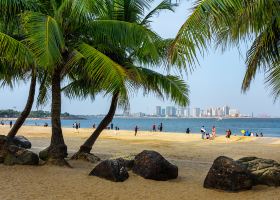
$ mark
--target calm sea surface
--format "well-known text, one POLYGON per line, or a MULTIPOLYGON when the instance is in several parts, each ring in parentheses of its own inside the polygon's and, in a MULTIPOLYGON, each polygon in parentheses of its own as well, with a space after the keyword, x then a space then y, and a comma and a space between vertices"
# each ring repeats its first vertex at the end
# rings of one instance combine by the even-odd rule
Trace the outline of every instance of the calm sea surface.
MULTIPOLYGON (((241 135, 241 129, 247 130, 258 133, 262 132, 265 136, 280 137, 280 118, 269 118, 263 119, 259 118, 237 119, 224 119, 220 120, 214 119, 194 119, 186 118, 188 119, 160 118, 114 118, 112 122, 114 127, 117 126, 121 129, 126 130, 133 130, 136 125, 138 126, 140 131, 143 130, 147 131, 152 129, 153 124, 159 125, 161 122, 163 125, 163 131, 184 133, 188 127, 192 133, 199 133, 201 126, 205 126, 206 130, 210 133, 212 126, 216 126, 217 132, 219 134, 225 134, 226 129, 231 129, 232 133, 241 135)), ((90 128, 93 124, 98 125, 102 119, 101 117, 94 117, 83 120, 77 121, 81 124, 81 128, 90 128)), ((36 124, 41 126, 45 123, 51 124, 50 120, 27 120, 25 124, 28 125, 34 125, 36 124)), ((71 127, 75 120, 62 120, 62 127, 71 127)))

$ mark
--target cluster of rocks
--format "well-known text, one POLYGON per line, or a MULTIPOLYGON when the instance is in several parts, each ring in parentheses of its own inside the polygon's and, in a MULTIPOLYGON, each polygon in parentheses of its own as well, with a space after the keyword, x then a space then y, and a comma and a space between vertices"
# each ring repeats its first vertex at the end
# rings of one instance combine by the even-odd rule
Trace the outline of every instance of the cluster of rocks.
POLYGON ((219 156, 214 162, 208 173, 204 182, 204 187, 206 188, 219 189, 227 191, 235 191, 247 190, 251 189, 254 185, 263 185, 274 186, 276 187, 280 185, 280 164, 273 160, 254 157, 245 157, 235 161, 233 159, 223 156, 219 156))
MULTIPOLYGON (((213 164, 208 173, 204 181, 204 188, 219 189, 227 191, 234 191, 249 190, 254 186, 259 184, 263 185, 274 186, 276 187, 280 185, 280 164, 273 160, 254 157, 245 157, 238 160, 234 160, 224 156, 220 156, 214 160, 213 164)), ((178 167, 167 161, 162 155, 155 151, 145 150, 133 157, 127 159, 121 158, 111 159, 100 162, 90 173, 89 175, 95 176, 116 182, 122 182, 129 178, 128 170, 132 170, 136 174, 146 179, 150 179, 160 181, 164 181, 178 178, 178 167)), ((24 165, 39 165, 39 159, 38 155, 26 149, 31 148, 31 143, 24 136, 17 136, 12 139, 0 134, 0 163, 7 165, 13 165, 17 164, 24 165)), ((44 160, 46 152, 40 153, 40 158, 44 160)), ((92 157, 92 159, 87 161, 99 161, 98 157, 92 157)))
POLYGON ((31 148, 31 144, 25 137, 21 136, 16 136, 15 138, 11 139, 4 135, 0 135, 0 163, 2 163, 6 165, 13 165, 17 164, 24 165, 38 165, 39 163, 39 159, 38 155, 28 150, 27 149, 27 148, 31 148))
POLYGON ((136 174, 141 176, 146 179, 150 179, 160 181, 165 181, 171 179, 176 179, 178 176, 178 167, 174 165, 169 162, 161 155, 155 151, 151 151, 145 150, 140 153, 132 160, 126 160, 122 158, 107 160, 101 162, 91 171, 89 175, 96 176, 109 180, 117 182, 121 182, 126 180, 129 176, 128 171, 131 170, 136 174))

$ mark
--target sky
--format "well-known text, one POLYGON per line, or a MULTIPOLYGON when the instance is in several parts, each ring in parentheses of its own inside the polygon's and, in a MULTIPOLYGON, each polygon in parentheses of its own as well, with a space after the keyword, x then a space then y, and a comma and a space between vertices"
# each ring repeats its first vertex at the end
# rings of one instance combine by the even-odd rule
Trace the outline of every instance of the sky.
MULTIPOLYGON (((252 83, 249 91, 245 94, 241 94, 241 85, 245 70, 245 55, 247 46, 243 45, 240 51, 234 47, 222 53, 220 49, 209 49, 208 55, 199 58, 200 65, 196 67, 193 73, 183 76, 188 85, 190 90, 190 108, 197 107, 204 108, 228 105, 239 110, 244 114, 251 114, 253 112, 255 116, 263 115, 280 116, 280 105, 278 101, 274 103, 273 98, 270 94, 270 90, 265 86, 263 73, 259 73, 252 83)), ((159 15, 155 17, 151 27, 164 38, 170 38, 175 37, 179 29, 191 12, 192 1, 183 0, 176 9, 175 13, 169 12, 163 12, 159 15)), ((93 102, 91 99, 81 100, 69 99, 65 97, 62 98, 62 112, 68 112, 72 114, 82 114, 86 115, 101 114, 105 114, 108 110, 110 102, 110 97, 98 96, 93 102)), ((12 108, 18 110, 22 110, 25 104, 28 93, 29 82, 25 83, 20 82, 11 92, 10 88, 0 88, 0 109, 5 109, 12 108)), ((159 105, 164 107, 175 104, 167 100, 159 99, 152 95, 143 97, 143 94, 140 92, 130 97, 130 105, 132 113, 143 112, 151 114, 155 113, 155 106, 159 105)), ((50 104, 40 109, 50 110, 50 104)), ((122 113, 122 109, 118 109, 117 113, 122 113)), ((161 1, 157 0, 154 2, 158 3, 161 1)), ((34 106, 34 110, 37 108, 34 106)))

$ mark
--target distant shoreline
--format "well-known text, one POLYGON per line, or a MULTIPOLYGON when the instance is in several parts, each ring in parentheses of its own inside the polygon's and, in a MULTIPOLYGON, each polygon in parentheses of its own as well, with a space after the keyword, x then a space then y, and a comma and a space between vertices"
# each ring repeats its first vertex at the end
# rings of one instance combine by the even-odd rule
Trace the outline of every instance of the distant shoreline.
MULTIPOLYGON (((62 120, 87 120, 87 118, 79 117, 61 117, 62 120)), ((33 121, 42 120, 51 120, 51 117, 46 117, 42 118, 28 118, 25 120, 35 120, 33 121)), ((2 118, 4 117, 0 118, 0 121, 9 121, 12 120, 10 121, 15 121, 18 119, 16 118, 2 118)))

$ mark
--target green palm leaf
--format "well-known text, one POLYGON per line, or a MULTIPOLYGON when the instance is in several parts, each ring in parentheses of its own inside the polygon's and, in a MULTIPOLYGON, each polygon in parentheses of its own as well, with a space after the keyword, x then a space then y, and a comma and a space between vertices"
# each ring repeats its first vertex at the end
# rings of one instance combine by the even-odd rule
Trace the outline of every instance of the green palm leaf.
POLYGON ((21 42, 5 34, 0 32, 0 58, 4 58, 8 63, 9 61, 9 65, 14 65, 12 66, 23 68, 21 67, 27 68, 34 64, 33 57, 34 59, 32 52, 21 42))
POLYGON ((65 49, 64 39, 60 27, 57 23, 55 19, 49 16, 46 16, 42 14, 29 12, 23 15, 22 19, 26 33, 26 41, 28 45, 36 57, 37 63, 42 66, 47 67, 52 67, 56 65, 62 61, 62 53, 65 49))
POLYGON ((91 46, 87 44, 81 44, 78 48, 78 50, 83 56, 85 60, 84 63, 83 69, 81 69, 85 74, 86 72, 86 79, 91 80, 100 84, 102 84, 107 91, 109 93, 116 90, 124 85, 124 80, 126 75, 125 72, 121 66, 112 60, 108 57, 97 50, 91 46))
POLYGON ((174 12, 174 7, 175 5, 170 2, 172 1, 168 0, 164 0, 159 4, 152 10, 147 14, 141 22, 140 24, 144 25, 148 25, 151 21, 151 18, 158 14, 162 11, 164 10, 168 10, 174 12))
POLYGON ((137 85, 138 85, 144 89, 145 93, 148 93, 152 92, 156 94, 160 97, 162 98, 166 97, 169 98, 177 104, 183 106, 185 106, 189 104, 189 99, 188 95, 189 91, 187 84, 181 79, 177 76, 169 75, 163 75, 159 73, 149 69, 141 67, 136 67, 131 66, 130 70, 130 74, 133 74, 130 79, 132 81, 137 85))

